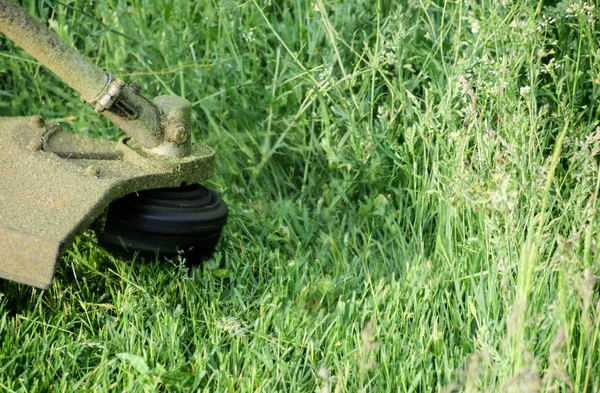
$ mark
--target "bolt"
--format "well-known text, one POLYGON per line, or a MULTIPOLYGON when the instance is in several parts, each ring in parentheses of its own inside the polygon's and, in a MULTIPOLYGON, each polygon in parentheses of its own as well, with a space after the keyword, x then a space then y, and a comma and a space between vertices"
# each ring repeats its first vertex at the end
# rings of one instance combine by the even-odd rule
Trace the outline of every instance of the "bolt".
POLYGON ((28 147, 28 149, 33 152, 35 152, 39 151, 43 149, 43 144, 41 139, 33 139, 29 142, 28 147))
POLYGON ((39 115, 35 115, 30 117, 30 126, 34 128, 44 128, 45 126, 45 121, 43 117, 39 115))
POLYGON ((173 142, 180 145, 186 142, 189 138, 189 134, 187 128, 182 124, 171 125, 166 127, 166 134, 168 139, 173 142))
POLYGON ((91 165, 87 167, 85 172, 86 176, 94 177, 98 177, 100 173, 100 169, 97 167, 93 165, 91 165))

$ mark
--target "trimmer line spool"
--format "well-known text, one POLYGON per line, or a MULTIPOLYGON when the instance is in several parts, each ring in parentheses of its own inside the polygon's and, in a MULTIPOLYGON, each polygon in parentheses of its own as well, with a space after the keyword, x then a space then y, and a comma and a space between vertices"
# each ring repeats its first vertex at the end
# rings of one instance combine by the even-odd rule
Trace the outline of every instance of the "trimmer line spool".
POLYGON ((227 221, 228 208, 219 195, 213 190, 198 184, 176 188, 154 189, 133 193, 111 204, 107 212, 103 230, 97 233, 99 243, 114 254, 131 257, 136 254, 153 258, 156 252, 166 256, 181 255, 191 262, 210 255, 218 242, 221 232, 227 221))

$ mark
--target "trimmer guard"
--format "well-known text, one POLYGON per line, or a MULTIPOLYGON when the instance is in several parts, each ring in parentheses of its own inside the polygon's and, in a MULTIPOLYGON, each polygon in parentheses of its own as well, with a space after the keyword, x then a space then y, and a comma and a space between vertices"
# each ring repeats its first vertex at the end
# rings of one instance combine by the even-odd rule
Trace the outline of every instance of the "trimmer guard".
POLYGON ((213 176, 214 152, 210 147, 196 145, 192 147, 192 154, 183 158, 166 158, 149 157, 131 138, 125 138, 117 142, 105 141, 63 132, 56 125, 47 125, 39 116, 4 118, 0 119, 0 277, 44 289, 51 285, 58 259, 63 251, 69 247, 75 235, 80 234, 105 211, 111 202, 133 192, 156 188, 177 187, 186 184, 198 183, 213 176))

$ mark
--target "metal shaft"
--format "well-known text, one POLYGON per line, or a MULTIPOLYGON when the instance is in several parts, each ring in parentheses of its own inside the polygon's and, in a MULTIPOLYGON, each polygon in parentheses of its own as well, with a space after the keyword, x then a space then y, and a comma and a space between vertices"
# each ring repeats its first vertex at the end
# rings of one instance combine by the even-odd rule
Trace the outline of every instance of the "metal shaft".
MULTIPOLYGON (((109 74, 97 66, 63 41, 55 34, 10 0, 0 0, 0 31, 42 63, 74 89, 78 91, 86 102, 93 103, 104 90, 110 81, 109 74)), ((146 148, 155 148, 164 142, 164 135, 160 111, 148 100, 139 94, 129 86, 125 86, 120 90, 119 98, 121 110, 117 108, 104 110, 101 113, 146 148), (124 113, 123 105, 128 109, 124 113)))
POLYGON ((66 82, 71 87, 79 92, 86 101, 91 101, 105 87, 107 80, 107 73, 98 67, 67 44, 47 28, 32 17, 24 10, 10 0, 0 0, 0 31, 66 82))

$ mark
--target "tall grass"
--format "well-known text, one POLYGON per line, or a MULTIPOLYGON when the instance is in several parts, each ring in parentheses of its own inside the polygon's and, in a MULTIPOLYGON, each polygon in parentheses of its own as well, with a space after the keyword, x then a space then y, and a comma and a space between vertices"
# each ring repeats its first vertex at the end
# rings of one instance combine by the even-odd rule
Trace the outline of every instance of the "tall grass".
MULTIPOLYGON (((598 209, 600 134, 596 101, 600 81, 599 8, 581 1, 384 1, 264 0, 93 2, 34 0, 21 3, 70 43, 121 78, 140 83, 146 95, 173 94, 185 96, 194 106, 194 139, 214 146, 220 156, 211 186, 219 190, 230 206, 230 220, 215 257, 189 272, 179 261, 124 261, 108 255, 83 235, 61 261, 54 287, 45 293, 6 281, 0 286, 0 391, 286 391, 290 392, 431 391, 596 392, 600 385, 598 273, 598 209)), ((116 139, 120 132, 80 104, 70 89, 10 42, 0 37, 0 112, 15 116, 41 113, 78 133, 116 139)))

